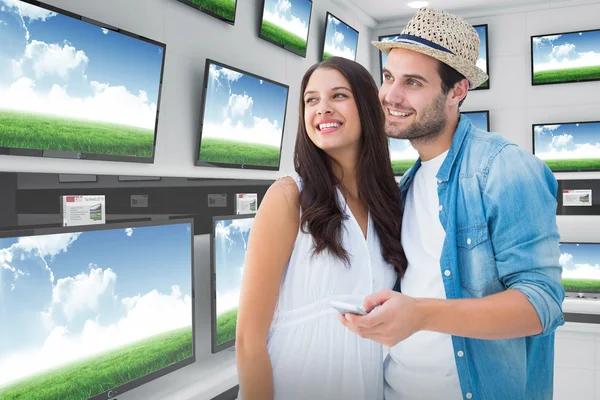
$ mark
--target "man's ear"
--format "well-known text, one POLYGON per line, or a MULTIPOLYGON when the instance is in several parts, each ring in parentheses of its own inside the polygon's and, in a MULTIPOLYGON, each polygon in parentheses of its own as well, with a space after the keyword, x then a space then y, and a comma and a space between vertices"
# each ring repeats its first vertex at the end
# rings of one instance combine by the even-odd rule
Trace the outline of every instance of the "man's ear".
POLYGON ((463 79, 456 83, 450 92, 451 95, 449 99, 453 105, 458 104, 467 96, 469 88, 469 83, 467 79, 463 79))

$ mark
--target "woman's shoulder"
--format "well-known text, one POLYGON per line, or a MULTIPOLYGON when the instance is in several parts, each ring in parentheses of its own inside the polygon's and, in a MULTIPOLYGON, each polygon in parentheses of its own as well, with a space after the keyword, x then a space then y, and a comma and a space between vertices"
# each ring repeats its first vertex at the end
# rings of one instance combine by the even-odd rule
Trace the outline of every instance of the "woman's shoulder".
POLYGON ((278 202, 285 201, 291 208, 298 209, 300 202, 301 179, 296 175, 288 175, 279 178, 270 186, 265 195, 266 198, 268 196, 274 199, 278 202))

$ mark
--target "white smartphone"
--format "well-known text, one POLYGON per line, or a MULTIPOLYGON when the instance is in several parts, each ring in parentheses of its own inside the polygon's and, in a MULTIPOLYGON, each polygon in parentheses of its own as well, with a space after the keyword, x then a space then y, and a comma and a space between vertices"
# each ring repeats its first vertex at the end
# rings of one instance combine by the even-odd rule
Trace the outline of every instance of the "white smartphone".
POLYGON ((341 301, 331 300, 329 303, 332 308, 333 308, 342 314, 350 313, 363 316, 367 314, 362 306, 341 301))

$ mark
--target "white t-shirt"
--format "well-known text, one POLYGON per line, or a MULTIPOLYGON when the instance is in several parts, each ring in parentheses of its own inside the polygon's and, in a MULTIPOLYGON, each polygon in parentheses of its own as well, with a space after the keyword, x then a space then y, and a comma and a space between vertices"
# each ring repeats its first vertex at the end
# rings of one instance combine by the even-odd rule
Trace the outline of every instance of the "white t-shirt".
MULTIPOLYGON (((403 245, 408 261, 408 267, 401 283, 401 292, 410 297, 446 298, 441 272, 440 259, 445 236, 445 232, 439 220, 440 206, 437 191, 437 173, 447 155, 447 151, 435 158, 423 163, 415 175, 407 194, 403 219, 402 234, 403 245)), ((460 386, 450 335, 427 331, 420 331, 391 348, 385 362, 385 400, 392 400, 458 400, 463 398, 460 386)))

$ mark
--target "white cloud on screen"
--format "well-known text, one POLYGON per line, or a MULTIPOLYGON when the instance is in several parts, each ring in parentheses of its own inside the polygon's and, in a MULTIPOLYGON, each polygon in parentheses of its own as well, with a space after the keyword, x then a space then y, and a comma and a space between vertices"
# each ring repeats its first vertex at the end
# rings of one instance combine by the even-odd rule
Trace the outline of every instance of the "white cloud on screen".
POLYGON ((308 29, 308 24, 297 17, 293 15, 292 4, 287 0, 278 0, 278 3, 274 12, 267 10, 264 11, 264 20, 268 21, 281 28, 305 40, 307 39, 308 29))
POLYGON ((239 303, 240 295, 240 290, 232 290, 227 292, 217 292, 216 295, 217 300, 216 305, 216 314, 219 315, 225 312, 238 307, 239 303))

